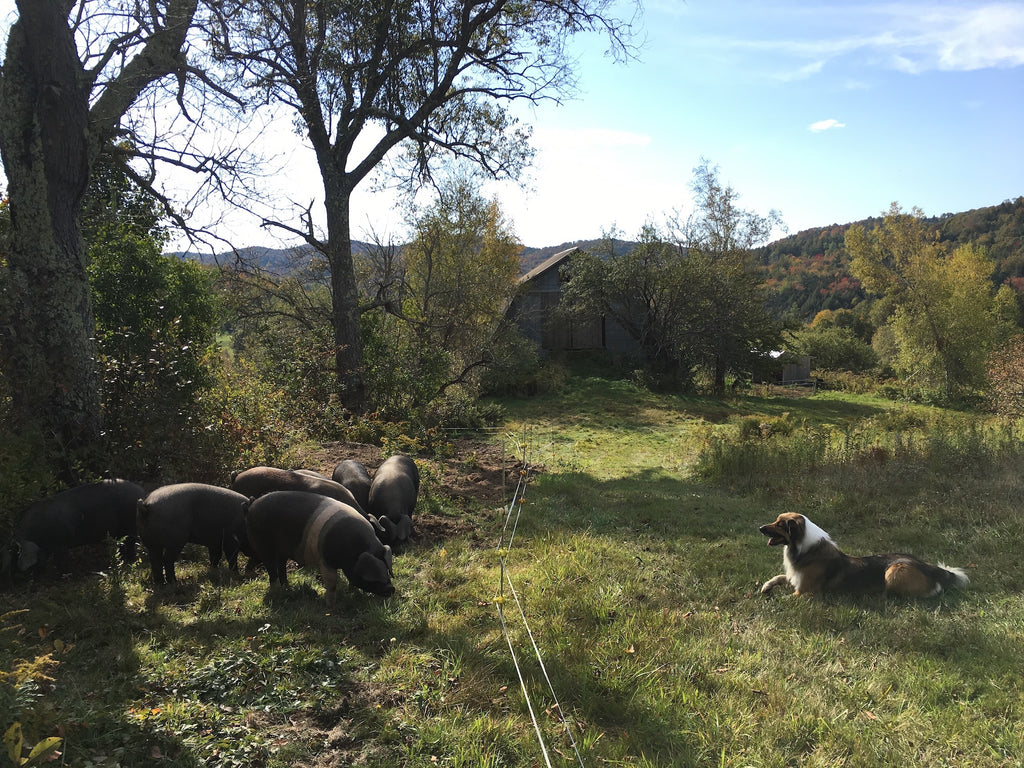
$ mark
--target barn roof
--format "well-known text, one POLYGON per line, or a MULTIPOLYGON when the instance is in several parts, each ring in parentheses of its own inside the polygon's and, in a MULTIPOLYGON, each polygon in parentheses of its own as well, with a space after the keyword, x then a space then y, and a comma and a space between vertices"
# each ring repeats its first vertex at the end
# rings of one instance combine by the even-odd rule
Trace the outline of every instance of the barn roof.
POLYGON ((518 282, 521 284, 528 282, 538 276, 559 265, 572 254, 580 250, 579 248, 575 246, 556 253, 520 277, 518 282))

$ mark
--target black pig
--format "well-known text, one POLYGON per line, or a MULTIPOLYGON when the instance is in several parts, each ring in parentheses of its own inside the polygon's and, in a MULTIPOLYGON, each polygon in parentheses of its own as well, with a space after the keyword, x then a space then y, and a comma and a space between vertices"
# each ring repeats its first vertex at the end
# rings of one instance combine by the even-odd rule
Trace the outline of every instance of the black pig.
POLYGON ((365 466, 358 461, 351 459, 340 462, 334 469, 332 475, 333 480, 347 488, 354 496, 362 509, 369 511, 369 492, 371 485, 371 478, 365 466))
POLYGON ((323 495, 353 506, 362 515, 366 516, 366 509, 360 505, 351 491, 339 483, 324 477, 318 477, 304 471, 288 470, 266 466, 260 466, 235 473, 232 477, 231 488, 249 498, 261 496, 272 491, 293 490, 323 495))
POLYGON ((409 456, 397 455, 389 458, 375 471, 369 493, 368 500, 369 510, 389 532, 392 541, 403 542, 409 539, 413 534, 412 515, 416 505, 420 481, 417 466, 409 456))
POLYGON ((244 495, 228 489, 200 483, 184 483, 160 487, 137 504, 137 521, 139 537, 148 550, 154 584, 176 582, 175 563, 186 543, 196 543, 209 549, 211 571, 218 565, 223 553, 232 571, 237 572, 237 558, 239 551, 251 552, 246 542, 243 506, 248 500, 244 495))
POLYGON ((15 542, 17 570, 24 571, 44 562, 51 555, 61 559, 70 548, 100 543, 108 535, 116 539, 125 539, 124 554, 128 559, 135 559, 135 510, 137 501, 145 495, 143 488, 135 483, 119 479, 109 479, 95 483, 74 487, 32 504, 23 517, 16 531, 15 542))

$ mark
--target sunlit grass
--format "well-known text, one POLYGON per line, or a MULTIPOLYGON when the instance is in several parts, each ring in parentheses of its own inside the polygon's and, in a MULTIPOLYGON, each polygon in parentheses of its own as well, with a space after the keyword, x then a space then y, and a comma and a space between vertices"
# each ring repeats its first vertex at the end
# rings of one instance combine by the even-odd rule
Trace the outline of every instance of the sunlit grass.
POLYGON ((472 518, 476 534, 414 548, 395 559, 396 597, 384 600, 343 589, 330 612, 314 572, 296 571, 287 590, 269 590, 263 572, 247 577, 208 573, 203 550, 190 548, 176 587, 152 588, 143 564, 18 585, 0 593, 0 614, 21 608, 0 633, 0 670, 9 671, 15 660, 53 654, 52 680, 4 699, 15 715, 62 737, 65 765, 270 766, 535 766, 544 762, 495 605, 500 602, 552 764, 577 765, 559 707, 586 766, 1010 766, 1024 753, 1019 652, 1024 637, 1021 432, 982 417, 900 406, 869 398, 750 398, 724 402, 652 394, 623 383, 590 379, 562 394, 508 403, 507 450, 534 465, 512 546, 502 554, 560 705, 555 706, 508 585, 502 582, 497 547, 504 517, 493 510, 443 511, 472 518), (780 552, 767 547, 756 527, 786 508, 807 513, 850 552, 905 550, 967 568, 973 581, 967 592, 926 601, 761 598, 758 585, 781 570, 780 552))

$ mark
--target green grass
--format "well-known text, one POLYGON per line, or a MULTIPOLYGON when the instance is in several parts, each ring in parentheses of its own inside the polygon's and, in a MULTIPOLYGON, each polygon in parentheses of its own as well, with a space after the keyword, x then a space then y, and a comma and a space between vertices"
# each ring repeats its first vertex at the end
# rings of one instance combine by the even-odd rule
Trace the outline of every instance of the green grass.
MULTIPOLYGON (((655 395, 625 383, 590 378, 560 394, 506 403, 508 448, 535 466, 506 564, 585 766, 1012 766, 1024 755, 1021 647, 1024 638, 1022 433, 982 417, 900 406, 866 397, 700 399, 655 395), (780 551, 768 548, 756 528, 787 508, 808 514, 852 553, 909 549, 923 557, 969 568, 971 589, 932 600, 761 598, 758 585, 781 570, 780 551)), ((18 717, 33 737, 60 733, 65 765, 270 766, 531 766, 544 764, 493 601, 502 591, 497 546, 504 518, 502 509, 471 510, 476 534, 413 549, 395 559, 398 594, 387 601, 344 590, 329 614, 313 573, 297 572, 288 591, 268 592, 263 578, 209 577, 197 550, 181 568, 178 588, 151 591, 143 565, 14 587, 0 593, 0 631, 0 671, 15 671, 17 659, 38 663, 0 683, 0 728, 18 717)), ((506 586, 501 603, 553 765, 578 765, 506 586)))

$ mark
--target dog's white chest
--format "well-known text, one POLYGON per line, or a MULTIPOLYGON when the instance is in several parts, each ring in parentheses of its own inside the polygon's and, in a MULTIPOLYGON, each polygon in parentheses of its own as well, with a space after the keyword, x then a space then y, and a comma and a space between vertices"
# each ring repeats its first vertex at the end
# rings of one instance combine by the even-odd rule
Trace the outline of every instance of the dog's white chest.
POLYGON ((802 580, 800 571, 795 566, 792 560, 792 556, 791 547, 787 545, 784 549, 783 560, 785 575, 795 591, 800 591, 802 586, 802 580))

